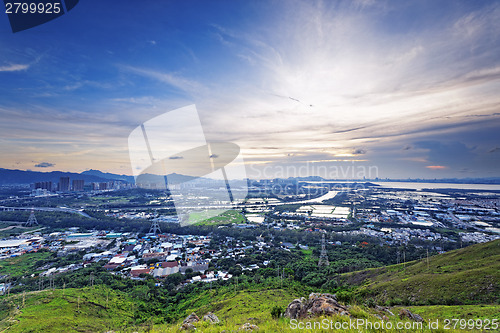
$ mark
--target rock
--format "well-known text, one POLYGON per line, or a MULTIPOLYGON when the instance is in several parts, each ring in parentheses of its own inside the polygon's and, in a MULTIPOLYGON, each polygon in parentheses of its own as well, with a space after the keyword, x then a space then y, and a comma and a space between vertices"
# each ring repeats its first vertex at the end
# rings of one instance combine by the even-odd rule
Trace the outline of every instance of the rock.
POLYGON ((336 302, 337 302, 337 299, 335 294, 321 293, 312 293, 309 295, 309 299, 312 299, 320 297, 325 297, 331 299, 336 302))
POLYGON ((212 324, 218 324, 220 322, 219 318, 213 313, 209 312, 203 316, 203 320, 206 321, 210 322, 212 324))
POLYGON ((285 312, 285 316, 292 319, 300 319, 313 316, 330 315, 336 314, 343 315, 349 315, 348 308, 338 303, 335 295, 324 293, 311 293, 308 300, 303 299, 295 299, 288 305, 285 312))
POLYGON ((195 322, 198 322, 200 320, 198 316, 193 312, 194 313, 192 313, 187 317, 186 318, 183 322, 183 324, 187 324, 187 323, 191 324, 195 322))
POLYGON ((385 312, 386 313, 390 315, 390 316, 394 316, 394 315, 390 310, 388 307, 384 307, 377 305, 376 304, 375 309, 383 313, 385 312))
POLYGON ((252 331, 257 330, 260 328, 257 325, 248 323, 243 324, 238 330, 241 331, 239 330, 248 331, 252 331))
POLYGON ((291 319, 298 319, 301 312, 303 312, 304 304, 305 299, 303 298, 301 299, 296 299, 289 303, 286 310, 285 311, 285 316, 291 319))
POLYGON ((183 323, 180 328, 182 330, 192 331, 196 330, 196 328, 193 324, 189 323, 183 323))
POLYGON ((411 313, 408 309, 401 309, 399 313, 400 320, 401 319, 408 318, 408 319, 419 322, 424 322, 424 320, 420 315, 411 313))

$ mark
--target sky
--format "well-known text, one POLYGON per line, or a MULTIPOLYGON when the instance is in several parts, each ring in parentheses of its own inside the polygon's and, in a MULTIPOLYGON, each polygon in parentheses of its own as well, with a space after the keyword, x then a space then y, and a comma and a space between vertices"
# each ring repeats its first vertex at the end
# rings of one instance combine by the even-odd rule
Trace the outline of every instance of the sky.
POLYGON ((167 112, 192 105, 196 106, 207 142, 233 142, 239 146, 249 178, 267 178, 316 175, 328 178, 437 178, 500 177, 500 1, 380 1, 372 0, 334 1, 228 1, 108 1, 86 0, 61 17, 28 30, 12 33, 6 14, 0 16, 0 167, 9 169, 80 172, 90 169, 133 175, 127 138, 139 125, 167 112))

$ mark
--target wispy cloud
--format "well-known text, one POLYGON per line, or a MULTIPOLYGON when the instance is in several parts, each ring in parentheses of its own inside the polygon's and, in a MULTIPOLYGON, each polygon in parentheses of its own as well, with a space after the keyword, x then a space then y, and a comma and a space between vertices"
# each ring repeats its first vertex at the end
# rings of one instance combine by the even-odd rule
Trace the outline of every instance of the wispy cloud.
POLYGON ((9 72, 22 71, 26 70, 31 66, 28 64, 9 64, 11 65, 0 66, 0 72, 9 72))
MULTIPOLYGON (((475 116, 494 118, 500 98, 496 91, 500 90, 499 59, 493 55, 500 47, 498 39, 500 16, 500 5, 493 4, 462 15, 442 17, 439 30, 434 26, 426 27, 403 34, 379 26, 385 21, 388 10, 365 8, 371 2, 364 2, 362 6, 341 6, 329 8, 324 2, 311 3, 293 2, 293 10, 269 26, 253 32, 239 32, 215 25, 219 41, 245 63, 255 69, 257 79, 227 88, 224 92, 232 98, 216 95, 221 100, 206 113, 211 115, 205 119, 209 136, 237 140, 249 154, 250 148, 273 144, 282 155, 299 152, 309 155, 319 151, 336 156, 355 152, 361 144, 364 150, 376 153, 381 144, 404 140, 407 144, 431 134, 458 132, 468 126, 476 126, 467 119, 473 109, 475 116)), ((426 157, 414 157, 422 161, 426 157)))
POLYGON ((183 91, 190 94, 197 94, 206 91, 205 87, 197 81, 185 78, 177 74, 136 67, 130 66, 121 66, 124 70, 152 79, 160 81, 183 91))
POLYGON ((426 166, 426 168, 434 170, 439 170, 448 169, 448 167, 439 165, 429 165, 431 166, 426 166))

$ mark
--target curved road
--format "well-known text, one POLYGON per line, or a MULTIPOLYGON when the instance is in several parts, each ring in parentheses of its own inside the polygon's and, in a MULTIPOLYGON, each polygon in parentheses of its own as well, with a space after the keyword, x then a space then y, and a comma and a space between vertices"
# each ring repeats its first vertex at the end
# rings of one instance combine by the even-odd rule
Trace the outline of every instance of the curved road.
POLYGON ((47 211, 55 211, 71 213, 80 215, 88 218, 92 217, 83 212, 76 209, 69 208, 63 207, 59 208, 45 207, 14 207, 0 206, 0 211, 5 210, 26 210, 47 211))

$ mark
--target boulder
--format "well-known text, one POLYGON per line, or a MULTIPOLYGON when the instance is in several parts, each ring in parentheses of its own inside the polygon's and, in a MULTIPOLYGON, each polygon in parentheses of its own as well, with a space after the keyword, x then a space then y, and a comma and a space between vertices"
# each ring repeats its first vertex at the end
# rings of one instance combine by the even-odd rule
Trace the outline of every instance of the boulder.
POLYGON ((209 312, 203 316, 203 320, 206 321, 207 321, 211 324, 218 324, 220 321, 218 317, 213 313, 211 312, 209 312))
POLYGON ((344 306, 338 303, 335 295, 327 294, 312 293, 310 294, 307 306, 307 312, 314 316, 327 315, 332 315, 337 314, 344 315, 349 314, 348 309, 344 306))
POLYGON ((286 307, 285 316, 292 319, 300 319, 308 317, 339 314, 340 315, 350 315, 347 307, 338 303, 335 295, 324 293, 311 293, 306 301, 304 298, 294 300, 286 307))
POLYGON ((191 324, 199 321, 200 320, 198 316, 193 312, 187 317, 186 318, 183 322, 183 324, 187 324, 187 323, 191 324))
POLYGON ((420 315, 416 314, 414 314, 407 309, 401 309, 399 313, 399 314, 400 319, 408 318, 408 319, 419 322, 424 322, 424 320, 420 315))
POLYGON ((285 311, 285 316, 291 319, 298 319, 303 310, 305 304, 305 300, 306 299, 302 298, 300 299, 296 299, 291 302, 290 302, 285 311))
POLYGON ((257 330, 260 328, 257 325, 249 323, 245 323, 245 324, 241 326, 238 330, 241 331, 252 331, 257 330))
POLYGON ((196 328, 193 324, 189 323, 183 323, 180 328, 181 330, 192 331, 196 330, 196 328))

